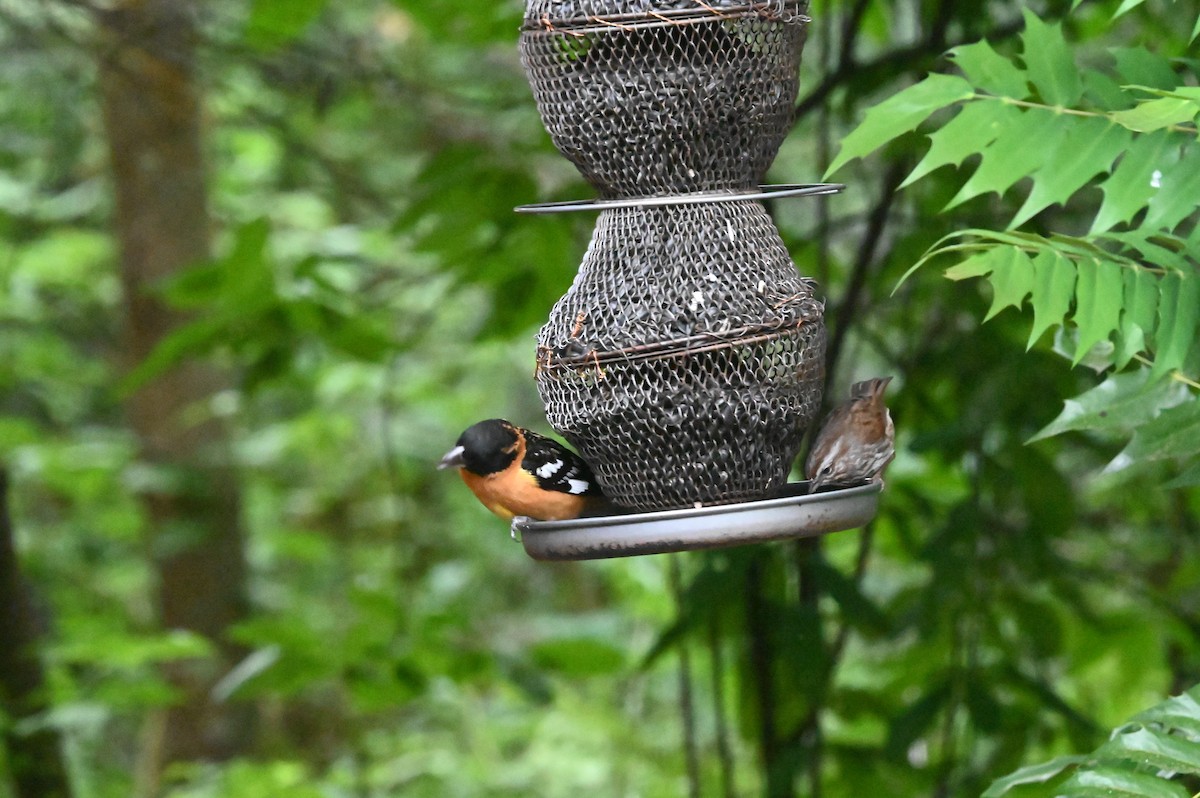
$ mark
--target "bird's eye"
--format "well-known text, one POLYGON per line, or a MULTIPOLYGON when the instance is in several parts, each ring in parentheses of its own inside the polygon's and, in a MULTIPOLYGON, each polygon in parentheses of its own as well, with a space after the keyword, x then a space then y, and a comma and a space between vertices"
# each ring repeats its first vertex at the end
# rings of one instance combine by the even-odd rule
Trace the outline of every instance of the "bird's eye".
POLYGON ((833 472, 833 465, 827 465, 821 469, 820 473, 823 475, 827 475, 833 472))

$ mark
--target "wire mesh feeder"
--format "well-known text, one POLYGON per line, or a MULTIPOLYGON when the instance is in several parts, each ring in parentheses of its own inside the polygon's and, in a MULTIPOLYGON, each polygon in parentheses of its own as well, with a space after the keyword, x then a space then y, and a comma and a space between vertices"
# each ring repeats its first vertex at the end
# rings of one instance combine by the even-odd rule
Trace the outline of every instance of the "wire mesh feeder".
POLYGON ((665 509, 757 499, 783 486, 806 429, 820 404, 824 365, 823 305, 814 295, 814 283, 799 276, 766 210, 756 202, 742 201, 711 205, 619 208, 602 212, 577 277, 539 334, 537 383, 550 423, 588 459, 608 497, 617 504, 638 510, 665 509))
POLYGON ((749 191, 757 188, 790 129, 806 26, 807 1, 725 2, 621 0, 529 0, 520 45, 522 59, 542 120, 557 148, 605 198, 636 197, 726 190, 749 191))

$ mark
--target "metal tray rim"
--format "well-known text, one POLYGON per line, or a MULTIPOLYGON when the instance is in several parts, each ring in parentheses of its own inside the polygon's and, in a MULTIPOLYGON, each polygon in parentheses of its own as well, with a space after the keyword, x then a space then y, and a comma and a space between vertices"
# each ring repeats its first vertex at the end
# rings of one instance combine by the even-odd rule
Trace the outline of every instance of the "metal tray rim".
POLYGON ((527 554, 537 560, 575 560, 620 557, 742 545, 821 535, 862 526, 875 517, 882 482, 812 494, 807 493, 808 482, 795 482, 785 486, 786 495, 748 502, 659 511, 587 517, 562 521, 536 521, 523 517, 514 518, 510 528, 514 538, 520 540, 527 554))

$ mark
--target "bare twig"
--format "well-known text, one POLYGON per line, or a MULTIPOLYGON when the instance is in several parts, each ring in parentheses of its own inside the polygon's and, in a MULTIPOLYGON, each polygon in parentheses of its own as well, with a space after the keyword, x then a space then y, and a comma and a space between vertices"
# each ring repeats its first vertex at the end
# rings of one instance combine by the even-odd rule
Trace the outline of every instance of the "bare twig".
MULTIPOLYGON (((699 759, 697 746, 694 701, 693 679, 689 646, 686 640, 680 639, 677 645, 679 656, 679 667, 678 676, 680 712, 683 729, 685 763, 688 781, 688 798, 699 798, 701 792, 699 759)), ((673 554, 669 556, 668 572, 669 584, 675 601, 677 617, 682 617, 684 612, 682 578, 680 561, 681 555, 673 554)))
POLYGON ((735 761, 731 749, 725 701, 725 666, 721 643, 720 615, 715 610, 709 617, 709 648, 711 661, 712 687, 715 724, 716 744, 721 776, 722 794, 725 798, 736 798, 735 777, 735 761))

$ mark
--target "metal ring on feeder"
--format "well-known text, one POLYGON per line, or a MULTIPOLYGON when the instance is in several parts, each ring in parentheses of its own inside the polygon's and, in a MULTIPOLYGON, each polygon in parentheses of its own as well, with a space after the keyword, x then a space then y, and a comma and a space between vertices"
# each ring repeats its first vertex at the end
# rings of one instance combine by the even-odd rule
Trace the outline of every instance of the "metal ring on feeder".
POLYGON ((742 191, 700 192, 687 194, 617 199, 596 199, 532 204, 517 206, 514 210, 519 213, 538 214, 601 210, 615 208, 640 207, 656 207, 676 205, 697 204, 807 196, 824 196, 838 193, 845 189, 845 184, 820 183, 761 185, 757 191, 742 191))

